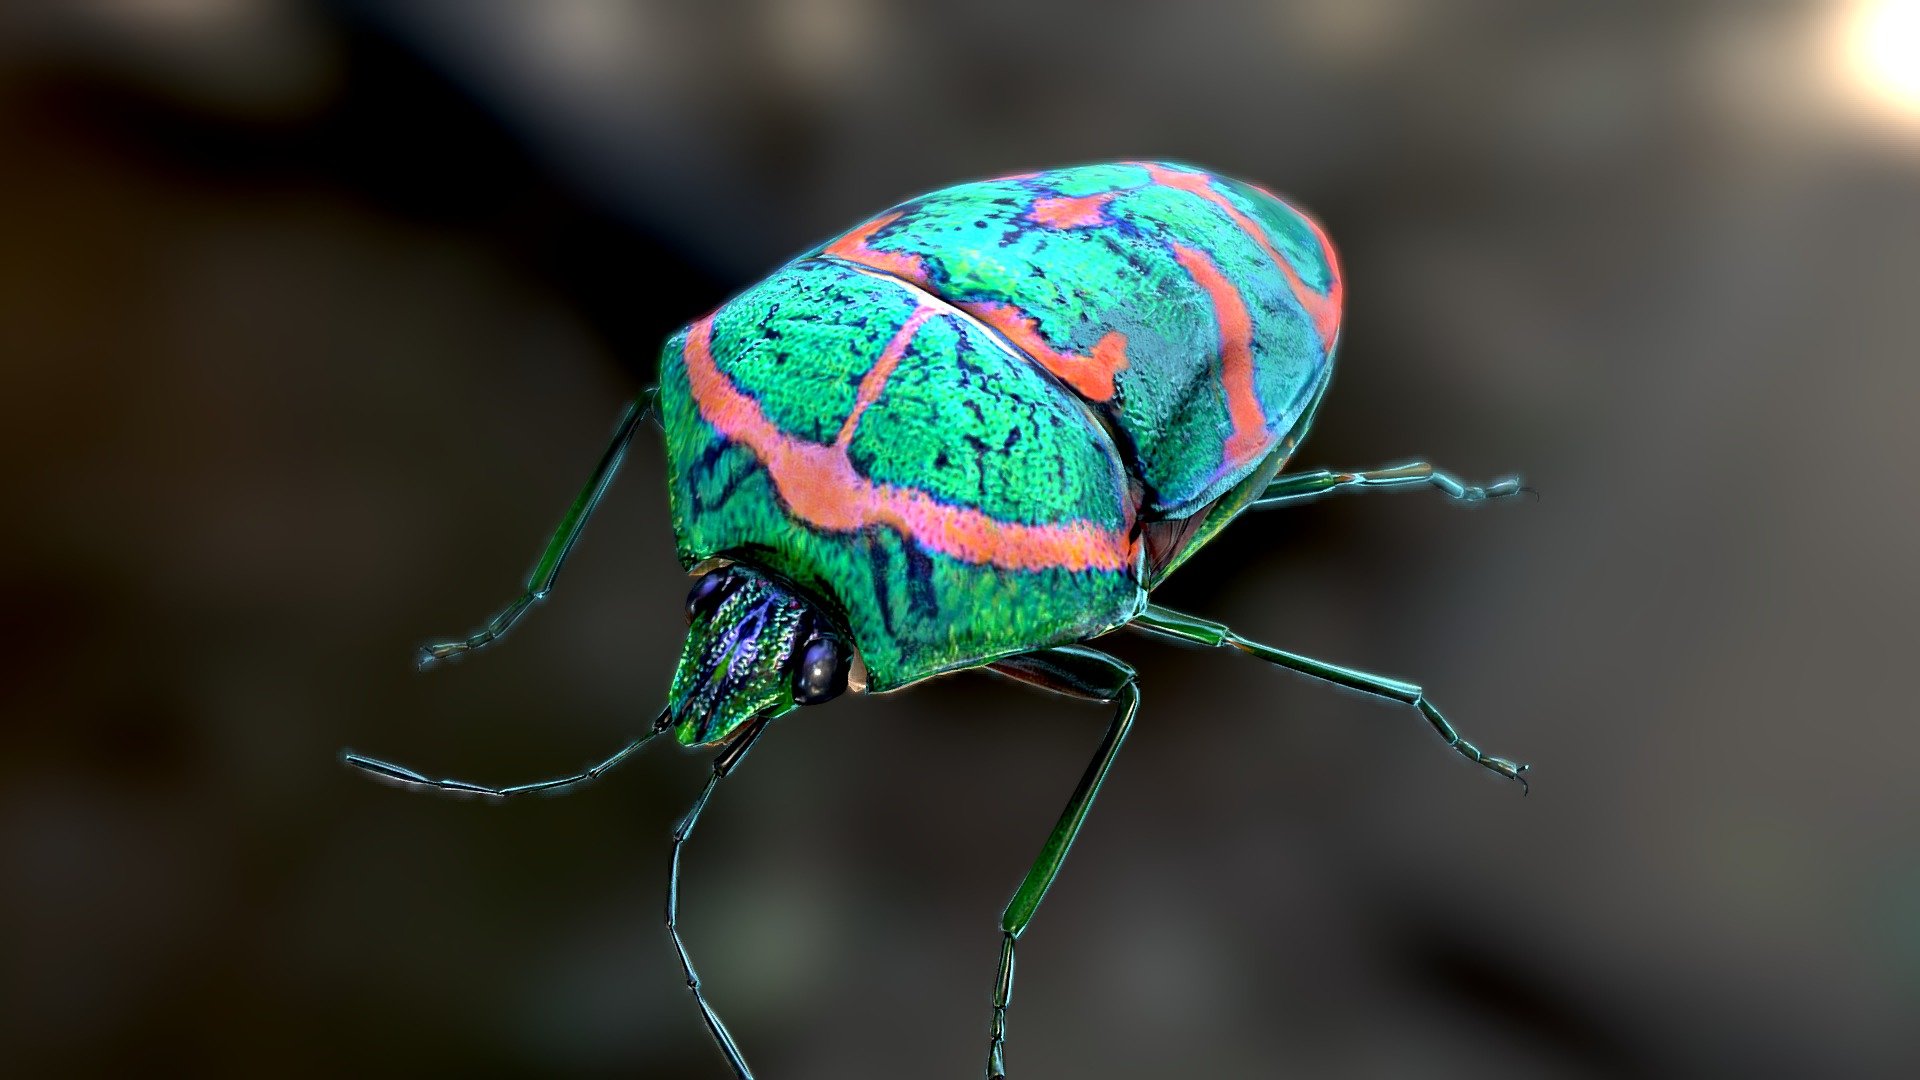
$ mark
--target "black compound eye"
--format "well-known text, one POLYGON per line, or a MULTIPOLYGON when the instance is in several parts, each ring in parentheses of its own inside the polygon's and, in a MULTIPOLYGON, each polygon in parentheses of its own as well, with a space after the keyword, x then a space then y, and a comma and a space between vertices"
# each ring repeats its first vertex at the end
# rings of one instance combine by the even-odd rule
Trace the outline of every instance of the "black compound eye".
POLYGON ((833 699, 845 691, 847 684, 848 666, 847 657, 840 643, 832 637, 818 636, 810 640, 805 647, 794 677, 794 700, 799 705, 816 705, 833 699))
POLYGON ((689 621, 703 614, 712 614, 739 583, 737 577, 722 568, 710 572, 699 579, 689 592, 686 603, 686 613, 689 621))

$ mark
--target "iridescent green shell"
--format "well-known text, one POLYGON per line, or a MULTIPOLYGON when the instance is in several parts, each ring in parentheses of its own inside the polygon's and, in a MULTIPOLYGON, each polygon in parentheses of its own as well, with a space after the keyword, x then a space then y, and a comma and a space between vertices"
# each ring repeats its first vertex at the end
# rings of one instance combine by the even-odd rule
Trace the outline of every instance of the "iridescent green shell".
POLYGON ((1122 460, 1093 416, 974 319, 903 283, 829 261, 802 261, 786 267, 670 341, 663 359, 660 401, 667 438, 673 516, 684 564, 724 555, 771 570, 802 588, 845 627, 867 666, 869 688, 880 692, 944 671, 1045 644, 1093 636, 1128 620, 1143 601, 1133 556, 1133 518, 1122 460))
POLYGON ((688 567, 720 555, 763 566, 799 586, 848 631, 878 692, 1017 652, 1094 636, 1130 620, 1150 589, 1254 497, 1303 433, 1330 373, 1341 295, 1333 253, 1314 224, 1268 193, 1193 169, 1156 163, 1081 167, 951 187, 908 202, 793 263, 672 338, 664 352, 660 394, 679 556, 688 567))

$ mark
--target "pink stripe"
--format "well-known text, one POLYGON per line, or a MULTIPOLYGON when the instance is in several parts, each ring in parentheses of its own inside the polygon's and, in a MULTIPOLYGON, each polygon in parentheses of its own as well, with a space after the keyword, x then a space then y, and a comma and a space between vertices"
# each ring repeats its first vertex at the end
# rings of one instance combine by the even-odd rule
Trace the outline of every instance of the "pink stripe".
POLYGON ((862 415, 878 397, 907 349, 925 321, 935 313, 935 308, 919 307, 909 317, 884 350, 882 355, 863 378, 857 392, 855 404, 837 435, 835 445, 843 450, 850 444, 862 415))
POLYGON ((1308 316, 1325 349, 1331 349, 1338 332, 1344 290, 1333 248, 1318 223, 1277 197, 1265 192, 1302 218, 1313 231, 1327 263, 1329 283, 1324 293, 1315 290, 1302 279, 1292 264, 1270 242, 1264 229, 1238 209, 1220 192, 1214 188, 1206 174, 1176 171, 1154 163, 1141 163, 1155 183, 1194 194, 1218 206, 1263 249, 1286 280, 1289 288, 1308 316))
MULTIPOLYGON (((947 505, 918 490, 877 483, 857 473, 847 455, 846 441, 851 438, 851 419, 834 445, 811 443, 783 433, 766 416, 757 401, 740 390, 717 366, 711 353, 711 315, 691 326, 684 352, 691 394, 703 419, 731 441, 748 447, 768 472, 779 495, 793 516, 815 528, 846 532, 877 525, 894 528, 924 548, 971 564, 1026 571, 1047 569, 1123 571, 1133 565, 1132 543, 1125 530, 1106 529, 1084 520, 1044 526, 1002 522, 977 509, 947 505)), ((905 327, 887 350, 903 352, 910 337, 905 327)), ((860 388, 863 397, 873 376, 870 372, 860 388)))
POLYGON ((1223 469, 1234 468, 1264 453, 1272 443, 1266 427, 1267 421, 1256 392, 1251 344, 1252 328, 1250 315, 1236 287, 1201 250, 1173 244, 1172 248, 1178 261, 1208 294, 1214 306, 1220 337, 1221 379, 1233 430, 1224 447, 1223 469))

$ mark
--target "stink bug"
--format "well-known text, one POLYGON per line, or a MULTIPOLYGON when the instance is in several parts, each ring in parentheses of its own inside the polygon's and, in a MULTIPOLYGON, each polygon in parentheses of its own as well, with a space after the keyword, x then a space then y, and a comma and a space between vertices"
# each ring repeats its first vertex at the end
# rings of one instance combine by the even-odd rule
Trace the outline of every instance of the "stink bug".
POLYGON ((1001 1078, 1016 946, 1065 859, 1135 717, 1141 697, 1131 667, 1084 643, 1123 626, 1195 645, 1232 648, 1286 669, 1412 706, 1460 756, 1524 786, 1524 765, 1485 753, 1458 734, 1416 685, 1259 644, 1218 623, 1152 604, 1150 592, 1243 511, 1293 505, 1337 492, 1432 487, 1464 503, 1518 494, 1517 477, 1474 487, 1422 461, 1366 471, 1281 473, 1329 385, 1344 291, 1333 248, 1316 222, 1261 188, 1184 165, 1132 162, 1067 168, 954 186, 905 202, 789 263, 666 342, 657 390, 635 402, 518 598, 472 638, 429 647, 422 663, 455 657, 493 642, 548 591, 643 417, 656 407, 665 433, 670 503, 680 562, 697 577, 686 604, 690 628, 666 704, 650 731, 579 775, 502 788, 430 778, 412 769, 349 753, 348 763, 404 784, 497 797, 564 790, 592 780, 665 731, 685 746, 718 748, 710 779, 673 833, 666 924, 701 1016, 737 1078, 751 1077, 744 1055, 706 997, 676 924, 680 851, 713 793, 773 719, 843 692, 887 693, 961 669, 983 670, 1117 710, 1097 753, 1003 915, 985 1073, 1001 1078))

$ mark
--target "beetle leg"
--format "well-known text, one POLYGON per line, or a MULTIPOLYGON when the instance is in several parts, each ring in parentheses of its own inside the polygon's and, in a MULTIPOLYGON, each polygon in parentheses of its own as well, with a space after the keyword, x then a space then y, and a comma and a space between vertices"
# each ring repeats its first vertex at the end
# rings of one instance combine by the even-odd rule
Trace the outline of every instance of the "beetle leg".
POLYGON ((506 633, 531 606, 547 596, 563 564, 620 467, 638 423, 652 407, 651 390, 630 404, 616 425, 612 438, 596 467, 549 541, 546 549, 525 583, 523 592, 476 633, 463 640, 432 644, 423 648, 418 662, 422 668, 457 655, 483 648, 506 633))
POLYGON ((753 1080, 753 1075, 739 1047, 724 1024, 704 996, 701 983, 680 934, 677 923, 681 849, 691 835, 718 784, 745 756, 766 728, 768 722, 763 719, 756 722, 731 743, 714 761, 711 777, 673 833, 665 915, 665 925, 682 964, 687 986, 700 1010, 710 1035, 726 1059, 737 1080, 753 1080))
POLYGON ((1112 764, 1138 710, 1139 698, 1133 669, 1120 660, 1094 650, 1077 646, 1062 646, 1009 657, 988 667, 995 673, 1068 696, 1103 702, 1120 702, 1118 710, 1101 743, 1043 848, 1002 915, 1003 938, 995 988, 986 1074, 989 1080, 1004 1080, 1005 1017, 1013 985, 1015 946, 1057 875, 1112 764))
POLYGON ((1430 486, 1438 489, 1457 502, 1477 502, 1511 496, 1531 489, 1523 488, 1517 476, 1505 477, 1483 486, 1470 485, 1426 462, 1411 462, 1364 471, 1348 472, 1321 469, 1276 477, 1250 505, 1249 509, 1263 509, 1302 503, 1339 491, 1396 490, 1430 486))
POLYGON ((1177 640, 1214 647, 1230 647, 1285 668, 1346 687, 1414 706, 1453 749, 1469 760, 1508 779, 1520 781, 1524 793, 1528 787, 1524 774, 1529 766, 1484 753, 1475 744, 1461 737, 1435 706, 1427 700, 1421 687, 1415 684, 1322 661, 1245 639, 1223 624, 1179 613, 1170 609, 1151 604, 1128 625, 1177 640))
POLYGON ((418 788, 501 799, 531 793, 558 794, 575 786, 587 783, 616 767, 648 741, 669 727, 664 709, 647 733, 633 740, 602 762, 575 775, 496 788, 448 778, 434 779, 405 766, 347 751, 341 753, 343 763, 392 782, 418 788))

